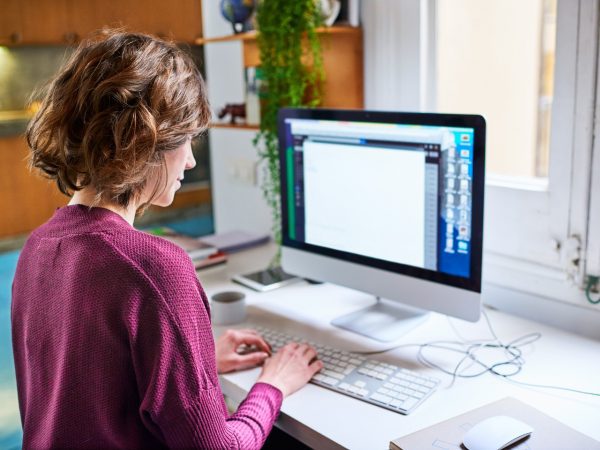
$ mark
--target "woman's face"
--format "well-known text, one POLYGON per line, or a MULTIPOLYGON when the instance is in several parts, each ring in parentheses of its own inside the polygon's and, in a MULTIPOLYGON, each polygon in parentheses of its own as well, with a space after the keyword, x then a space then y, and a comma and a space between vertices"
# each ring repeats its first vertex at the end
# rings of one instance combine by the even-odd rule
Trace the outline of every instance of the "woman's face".
MULTIPOLYGON (((165 207, 170 205, 173 201, 175 193, 181 186, 181 181, 184 177, 184 171, 191 169, 196 165, 191 146, 191 138, 189 138, 181 146, 174 150, 165 153, 165 161, 168 177, 166 187, 156 198, 151 201, 153 205, 165 207)), ((154 183, 151 179, 147 185, 150 189, 150 193, 159 181, 158 175, 155 175, 154 183)))

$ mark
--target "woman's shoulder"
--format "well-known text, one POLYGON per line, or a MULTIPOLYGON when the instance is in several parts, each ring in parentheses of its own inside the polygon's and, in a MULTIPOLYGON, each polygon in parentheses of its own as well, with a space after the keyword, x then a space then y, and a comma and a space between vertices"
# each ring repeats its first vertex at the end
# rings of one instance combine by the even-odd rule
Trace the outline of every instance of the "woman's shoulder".
POLYGON ((187 254, 182 248, 167 240, 140 230, 131 229, 119 234, 119 236, 113 241, 118 249, 122 251, 127 258, 146 272, 170 273, 173 270, 180 272, 189 266, 193 268, 192 262, 187 254))
POLYGON ((197 277, 193 263, 187 253, 180 247, 160 237, 141 231, 132 229, 121 236, 121 251, 126 252, 131 262, 155 288, 171 310, 178 310, 182 313, 189 312, 190 308, 207 307, 204 292, 197 277))

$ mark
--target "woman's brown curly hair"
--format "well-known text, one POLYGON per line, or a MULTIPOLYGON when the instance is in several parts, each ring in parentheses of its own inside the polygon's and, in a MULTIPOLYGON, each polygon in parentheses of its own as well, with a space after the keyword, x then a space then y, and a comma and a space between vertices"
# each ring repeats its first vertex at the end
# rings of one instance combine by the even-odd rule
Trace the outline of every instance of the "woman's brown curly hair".
POLYGON ((197 135, 207 128, 210 118, 210 111, 202 78, 192 59, 173 44, 147 35, 123 32, 118 30, 105 30, 81 44, 52 81, 38 111, 27 128, 26 137, 31 150, 30 165, 41 170, 49 178, 55 180, 61 192, 69 196, 75 191, 90 186, 96 191, 95 204, 107 202, 126 207, 140 195, 152 171, 157 170, 161 180, 154 189, 153 198, 161 191, 166 183, 164 153, 176 149, 190 137, 197 135))

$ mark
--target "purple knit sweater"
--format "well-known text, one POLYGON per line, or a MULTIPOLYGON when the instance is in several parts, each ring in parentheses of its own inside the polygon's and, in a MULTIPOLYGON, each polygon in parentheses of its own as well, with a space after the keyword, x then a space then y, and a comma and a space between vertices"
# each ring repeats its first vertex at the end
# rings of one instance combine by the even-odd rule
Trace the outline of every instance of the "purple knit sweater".
POLYGON ((271 429, 282 402, 282 393, 272 385, 257 383, 234 415, 228 416, 217 376, 214 341, 212 336, 206 296, 197 279, 192 263, 184 251, 163 239, 135 230, 120 216, 106 209, 74 205, 60 208, 49 221, 32 233, 21 253, 13 285, 12 328, 19 401, 24 434, 23 448, 162 448, 260 448, 271 429))

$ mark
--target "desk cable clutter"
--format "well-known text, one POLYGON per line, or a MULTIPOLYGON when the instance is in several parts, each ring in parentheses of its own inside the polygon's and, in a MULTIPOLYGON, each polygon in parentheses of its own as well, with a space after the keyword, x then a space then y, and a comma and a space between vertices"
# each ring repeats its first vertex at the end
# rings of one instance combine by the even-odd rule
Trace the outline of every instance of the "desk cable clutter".
POLYGON ((600 396, 600 393, 585 391, 568 387, 523 382, 512 378, 520 372, 525 363, 522 348, 535 342, 541 338, 542 334, 538 332, 529 333, 504 344, 496 335, 486 311, 481 309, 492 337, 491 339, 466 340, 462 338, 452 322, 448 319, 451 327, 459 338, 457 341, 447 340, 434 341, 418 344, 402 344, 382 350, 369 352, 353 351, 357 353, 365 355, 379 354, 400 348, 413 347, 418 347, 417 359, 424 365, 438 370, 453 377, 448 386, 452 386, 457 378, 474 378, 489 372, 510 382, 531 387, 568 391, 591 396, 600 396), (426 353, 426 349, 437 349, 455 353, 462 356, 455 366, 451 369, 447 369, 436 363, 426 353), (487 363, 477 354, 484 350, 494 349, 502 351, 502 355, 495 363, 487 363))

